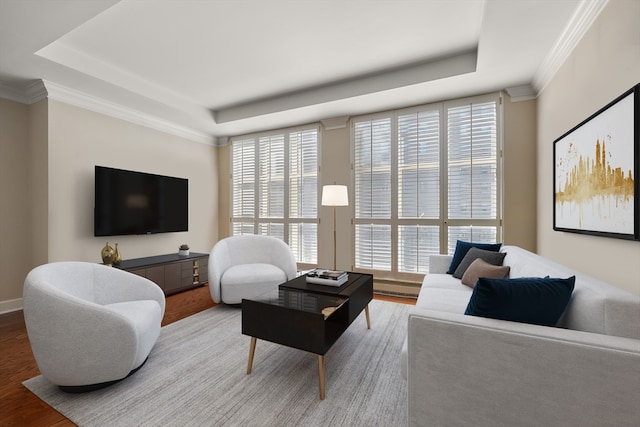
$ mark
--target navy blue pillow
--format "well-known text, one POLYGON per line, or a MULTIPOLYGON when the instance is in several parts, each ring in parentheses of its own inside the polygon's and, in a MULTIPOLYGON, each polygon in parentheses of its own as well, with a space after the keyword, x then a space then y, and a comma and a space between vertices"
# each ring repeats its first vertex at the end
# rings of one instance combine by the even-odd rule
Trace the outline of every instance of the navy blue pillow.
POLYGON ((502 244, 500 243, 493 244, 485 243, 476 243, 457 240, 456 247, 450 266, 446 274, 454 274, 457 268, 469 250, 474 247, 485 250, 493 251, 498 252, 500 249, 502 244))
POLYGON ((466 315, 471 315, 548 326, 555 326, 569 302, 575 283, 575 275, 566 279, 556 278, 523 278, 507 279, 479 278, 476 284, 465 312, 466 315))

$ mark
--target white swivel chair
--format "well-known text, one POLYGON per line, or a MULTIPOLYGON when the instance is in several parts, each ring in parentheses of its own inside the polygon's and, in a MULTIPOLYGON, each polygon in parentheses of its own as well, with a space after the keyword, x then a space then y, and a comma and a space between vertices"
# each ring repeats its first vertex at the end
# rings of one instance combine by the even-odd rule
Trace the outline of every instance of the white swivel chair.
POLYGON ((29 340, 39 369, 44 378, 68 392, 80 392, 89 391, 106 386, 126 377, 142 366, 159 337, 165 306, 164 293, 156 284, 142 277, 104 265, 82 262, 56 262, 35 267, 26 277, 23 292, 24 315, 29 340))
POLYGON ((215 244, 210 254, 208 269, 210 293, 214 302, 232 305, 240 304, 243 298, 255 297, 278 287, 278 285, 296 277, 297 270, 294 256, 288 245, 281 240, 274 237, 258 235, 239 235, 222 239, 215 244))

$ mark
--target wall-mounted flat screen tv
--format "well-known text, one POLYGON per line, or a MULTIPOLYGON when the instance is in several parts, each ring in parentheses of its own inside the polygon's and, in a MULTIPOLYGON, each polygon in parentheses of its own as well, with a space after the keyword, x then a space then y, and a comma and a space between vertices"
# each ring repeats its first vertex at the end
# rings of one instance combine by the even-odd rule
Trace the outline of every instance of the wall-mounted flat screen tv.
POLYGON ((95 166, 94 236, 134 235, 188 231, 188 179, 158 175, 99 166, 95 166))

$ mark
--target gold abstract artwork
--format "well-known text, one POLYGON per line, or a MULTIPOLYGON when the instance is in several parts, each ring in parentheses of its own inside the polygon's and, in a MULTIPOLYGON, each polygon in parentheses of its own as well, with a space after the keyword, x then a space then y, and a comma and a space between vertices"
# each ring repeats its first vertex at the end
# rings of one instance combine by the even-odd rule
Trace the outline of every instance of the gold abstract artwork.
MULTIPOLYGON (((560 186, 559 191, 556 192, 556 202, 575 202, 580 203, 599 196, 613 195, 617 199, 628 200, 634 196, 634 178, 632 170, 624 171, 619 167, 610 163, 607 159, 611 157, 611 153, 606 152, 606 142, 598 139, 595 144, 595 151, 594 158, 579 156, 577 163, 566 174, 564 181, 564 186, 560 186)), ((575 157, 575 145, 571 142, 568 147, 567 158, 575 157)), ((560 165, 564 162, 564 158, 560 155, 559 160, 560 165)))
POLYGON ((554 229, 569 231, 592 233, 623 238, 637 238, 636 222, 637 208, 635 156, 637 156, 637 137, 634 133, 635 112, 635 97, 634 88, 558 139, 554 143, 554 229))

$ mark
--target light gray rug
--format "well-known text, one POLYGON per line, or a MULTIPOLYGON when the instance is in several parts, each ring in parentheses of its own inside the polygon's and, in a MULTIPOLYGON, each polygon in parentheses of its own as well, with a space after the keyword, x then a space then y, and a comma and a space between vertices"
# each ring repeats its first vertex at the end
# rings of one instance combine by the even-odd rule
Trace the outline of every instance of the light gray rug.
POLYGON ((326 381, 326 397, 324 401, 319 400, 317 355, 258 340, 252 374, 246 375, 246 369, 250 338, 241 334, 241 311, 235 308, 217 306, 164 327, 160 337, 147 362, 137 373, 111 387, 84 394, 66 394, 39 376, 26 381, 24 385, 48 404, 80 426, 348 426, 363 425, 403 426, 407 424, 407 400, 406 383, 400 374, 399 357, 406 330, 409 305, 374 300, 370 303, 371 329, 367 330, 363 312, 325 355, 326 381))

